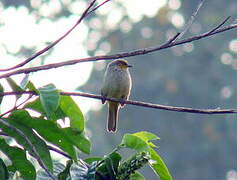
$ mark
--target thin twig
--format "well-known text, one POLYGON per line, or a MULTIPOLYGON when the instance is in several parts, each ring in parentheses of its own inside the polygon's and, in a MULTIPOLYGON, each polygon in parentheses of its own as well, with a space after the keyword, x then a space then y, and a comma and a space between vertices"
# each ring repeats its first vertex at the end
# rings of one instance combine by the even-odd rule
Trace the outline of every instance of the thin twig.
POLYGON ((28 58, 22 62, 12 67, 4 69, 0 69, 0 71, 7 71, 15 69, 23 66, 28 63, 34 59, 47 51, 53 47, 57 44, 62 40, 76 28, 87 15, 89 11, 92 7, 95 4, 96 0, 93 0, 89 5, 85 11, 83 13, 79 19, 74 26, 70 28, 67 32, 58 39, 46 47, 41 50, 37 52, 32 56, 28 58))
POLYGON ((9 135, 5 133, 0 131, 0 136, 9 136, 9 135))
POLYGON ((27 98, 22 102, 20 104, 16 105, 11 109, 1 114, 0 113, 0 117, 2 117, 9 113, 10 113, 15 110, 19 108, 17 107, 19 107, 25 103, 30 99, 32 98, 33 94, 30 94, 28 98, 27 98))
POLYGON ((107 0, 103 2, 91 10, 90 10, 93 6, 95 4, 96 0, 93 0, 88 7, 83 13, 79 19, 73 27, 68 30, 65 34, 51 44, 41 50, 37 52, 32 56, 28 58, 24 61, 12 67, 4 69, 0 69, 0 71, 7 71, 15 69, 23 66, 31 61, 42 54, 46 52, 57 44, 69 34, 80 24, 82 20, 90 14, 95 11, 99 8, 111 0, 107 0))
MULTIPOLYGON (((179 40, 175 42, 168 40, 168 42, 158 46, 145 48, 132 51, 128 52, 124 52, 112 55, 97 56, 79 59, 65 61, 63 62, 55 63, 39 66, 28 68, 21 69, 0 75, 0 79, 12 76, 12 75, 23 74, 27 74, 33 72, 45 70, 62 67, 65 66, 72 65, 83 62, 87 62, 103 60, 110 60, 128 57, 134 56, 143 55, 172 47, 183 44, 191 42, 211 36, 220 33, 236 28, 237 28, 237 24, 231 24, 233 25, 226 26, 222 28, 218 29, 216 29, 216 27, 211 30, 202 34, 190 37, 185 39, 179 40)), ((217 26, 218 27, 223 24, 227 20, 225 19, 221 24, 217 26)), ((174 37, 178 36, 178 34, 177 33, 174 37)))
POLYGON ((7 127, 13 130, 14 131, 15 131, 25 139, 28 144, 31 148, 34 155, 34 156, 37 160, 40 165, 53 180, 57 180, 56 178, 50 171, 41 159, 37 151, 34 146, 31 142, 29 138, 19 129, 13 126, 7 122, 2 119, 0 119, 0 123, 1 123, 7 127))
POLYGON ((227 22, 231 17, 232 16, 228 16, 223 22, 216 27, 210 31, 209 30, 209 34, 213 33, 214 32, 227 22))
POLYGON ((191 16, 189 20, 185 26, 183 30, 177 38, 177 40, 182 38, 187 31, 189 30, 193 23, 196 18, 197 15, 205 0, 200 0, 196 9, 191 16))
MULTIPOLYGON (((200 109, 190 108, 184 107, 170 106, 163 105, 150 103, 138 101, 126 100, 128 101, 123 101, 113 98, 106 98, 99 95, 89 94, 90 93, 74 92, 60 92, 61 95, 70 96, 80 96, 90 98, 98 99, 100 100, 105 99, 111 101, 138 106, 144 107, 157 109, 170 111, 183 112, 189 113, 208 114, 232 114, 237 113, 237 109, 222 109, 218 108, 212 109, 200 109)), ((8 92, 0 93, 0 96, 16 95, 21 94, 32 94, 36 95, 38 94, 33 91, 25 91, 21 92, 8 92)))
POLYGON ((112 0, 106 0, 100 4, 88 12, 88 15, 93 12, 95 11, 106 3, 112 0))
POLYGON ((177 33, 176 35, 167 41, 168 42, 162 45, 165 46, 173 43, 177 38, 178 36, 179 38, 180 33, 177 33))
POLYGON ((72 159, 72 157, 66 153, 57 149, 58 148, 55 148, 49 145, 47 145, 49 150, 56 152, 68 158, 68 159, 72 159))

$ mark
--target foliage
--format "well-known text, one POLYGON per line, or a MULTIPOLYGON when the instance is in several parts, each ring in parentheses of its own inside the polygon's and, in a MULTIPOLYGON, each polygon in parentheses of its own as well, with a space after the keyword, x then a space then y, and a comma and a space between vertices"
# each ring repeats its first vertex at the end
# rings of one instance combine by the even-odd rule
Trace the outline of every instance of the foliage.
MULTIPOLYGON (((85 119, 80 109, 70 96, 61 96, 59 90, 52 84, 47 85, 37 89, 30 81, 26 83, 25 88, 18 86, 11 78, 8 82, 10 86, 18 91, 29 90, 33 90, 39 97, 36 96, 33 101, 27 101, 21 109, 16 107, 10 112, 8 116, 1 117, 0 126, 1 131, 6 138, 1 137, 0 142, 0 151, 6 155, 11 162, 9 166, 6 160, 0 159, 0 165, 1 178, 13 177, 16 173, 25 180, 30 179, 51 179, 50 172, 60 180, 78 179, 83 180, 93 180, 114 179, 123 180, 128 179, 139 180, 145 178, 137 171, 148 163, 161 180, 168 180, 172 179, 166 166, 155 150, 156 146, 150 141, 160 139, 155 135, 148 132, 141 132, 130 134, 125 134, 120 144, 110 153, 102 157, 89 157, 83 160, 79 155, 79 151, 90 155, 91 147, 90 141, 85 135, 85 119), (54 157, 50 153, 51 148, 48 144, 52 144, 57 147, 56 153, 66 153, 69 159, 66 165, 54 161, 54 157), (36 164, 31 159, 27 158, 28 154, 44 164, 49 172, 45 171, 41 164, 41 169, 36 172, 36 164), (125 148, 136 150, 126 159, 123 158, 119 151, 125 148), (59 118, 65 122, 67 118, 70 122, 70 127, 62 127, 58 122, 59 118), (18 147, 11 145, 13 139, 17 142, 18 147), (21 131, 24 134, 19 134, 14 128, 21 131), (39 156, 39 160, 35 155, 35 150, 39 156), (33 115, 33 111, 38 113, 38 116, 33 115), (4 124, 6 121, 9 125, 4 124)), ((16 101, 23 97, 17 94, 16 101)))

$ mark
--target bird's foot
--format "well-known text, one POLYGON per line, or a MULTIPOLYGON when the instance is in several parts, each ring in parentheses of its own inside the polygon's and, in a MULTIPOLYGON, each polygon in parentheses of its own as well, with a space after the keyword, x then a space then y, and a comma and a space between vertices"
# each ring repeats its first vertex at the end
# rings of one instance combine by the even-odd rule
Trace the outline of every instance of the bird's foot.
POLYGON ((123 99, 121 99, 120 102, 121 107, 124 107, 125 103, 125 100, 123 99))
POLYGON ((103 103, 101 104, 104 104, 106 100, 105 97, 106 96, 102 96, 101 102, 103 103))

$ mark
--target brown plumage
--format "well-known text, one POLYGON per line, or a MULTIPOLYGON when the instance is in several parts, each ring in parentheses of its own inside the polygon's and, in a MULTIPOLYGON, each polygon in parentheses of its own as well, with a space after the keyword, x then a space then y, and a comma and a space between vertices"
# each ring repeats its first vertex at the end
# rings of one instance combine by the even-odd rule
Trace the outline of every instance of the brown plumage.
MULTIPOLYGON (((122 100, 127 100, 129 97, 132 84, 132 83, 128 67, 132 67, 124 60, 115 60, 108 64, 104 77, 104 79, 101 91, 101 95, 104 97, 121 99, 122 100)), ((121 103, 109 101, 108 104, 109 111, 108 113, 107 126, 107 130, 110 132, 116 132, 117 126, 119 108, 124 106, 124 104, 119 104, 121 103)), ((102 103, 106 102, 102 99, 102 103)))

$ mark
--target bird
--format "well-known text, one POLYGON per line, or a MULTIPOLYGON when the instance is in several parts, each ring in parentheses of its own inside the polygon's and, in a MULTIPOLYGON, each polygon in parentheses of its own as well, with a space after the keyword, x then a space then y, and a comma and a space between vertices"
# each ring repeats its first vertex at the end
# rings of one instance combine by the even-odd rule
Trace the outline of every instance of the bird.
POLYGON ((114 60, 108 64, 105 72, 102 86, 101 90, 102 102, 103 105, 106 101, 105 97, 106 98, 115 98, 120 100, 120 102, 118 102, 108 101, 108 108, 107 127, 107 131, 115 133, 117 129, 118 115, 119 109, 125 105, 122 101, 130 99, 129 98, 132 85, 131 74, 130 76, 129 68, 133 66, 127 63, 127 61, 122 59, 117 59, 119 60, 114 60))

